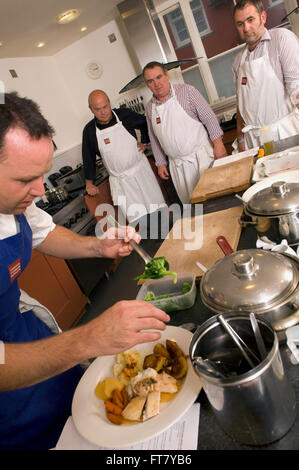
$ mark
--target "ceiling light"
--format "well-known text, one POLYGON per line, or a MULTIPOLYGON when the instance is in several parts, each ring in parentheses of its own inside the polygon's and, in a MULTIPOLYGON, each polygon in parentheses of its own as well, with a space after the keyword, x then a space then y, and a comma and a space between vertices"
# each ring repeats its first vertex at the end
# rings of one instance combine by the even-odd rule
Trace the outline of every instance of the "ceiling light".
POLYGON ((78 18, 81 12, 80 11, 76 9, 71 9, 73 10, 68 10, 58 15, 56 19, 59 24, 66 24, 78 18))
POLYGON ((3 42, 1 40, 0 43, 0 47, 3 46, 3 42))
POLYGON ((80 31, 83 32, 87 30, 87 28, 88 27, 84 26, 82 27, 81 27, 80 31))
POLYGON ((39 42, 36 47, 41 48, 45 46, 45 42, 39 42))

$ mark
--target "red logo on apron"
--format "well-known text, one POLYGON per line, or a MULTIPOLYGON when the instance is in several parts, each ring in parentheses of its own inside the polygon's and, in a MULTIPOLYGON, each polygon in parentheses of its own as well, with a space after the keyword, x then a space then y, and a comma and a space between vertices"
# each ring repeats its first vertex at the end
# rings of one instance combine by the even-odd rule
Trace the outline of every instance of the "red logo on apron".
POLYGON ((161 121, 160 117, 157 117, 156 119, 156 123, 159 124, 161 123, 161 121))
POLYGON ((10 280, 13 281, 21 274, 21 263, 20 258, 18 259, 10 265, 8 267, 9 274, 10 276, 10 280))
POLYGON ((110 139, 109 138, 105 138, 104 141, 105 144, 110 144, 110 139))
POLYGON ((242 85, 246 85, 247 83, 247 77, 242 77, 241 85, 242 83, 242 85))

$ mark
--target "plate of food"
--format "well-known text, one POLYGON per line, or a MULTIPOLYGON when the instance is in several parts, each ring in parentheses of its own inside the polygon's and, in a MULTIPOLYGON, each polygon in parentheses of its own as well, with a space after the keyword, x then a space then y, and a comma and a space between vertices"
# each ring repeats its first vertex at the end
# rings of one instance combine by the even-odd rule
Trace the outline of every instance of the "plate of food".
POLYGON ((76 428, 80 435, 93 444, 104 447, 116 449, 133 445, 144 440, 150 439, 164 431, 180 419, 195 401, 201 389, 201 382, 194 370, 189 358, 189 347, 193 334, 189 331, 179 327, 167 326, 158 341, 137 345, 128 351, 112 356, 103 356, 94 360, 82 377, 75 391, 72 404, 72 417, 76 428))

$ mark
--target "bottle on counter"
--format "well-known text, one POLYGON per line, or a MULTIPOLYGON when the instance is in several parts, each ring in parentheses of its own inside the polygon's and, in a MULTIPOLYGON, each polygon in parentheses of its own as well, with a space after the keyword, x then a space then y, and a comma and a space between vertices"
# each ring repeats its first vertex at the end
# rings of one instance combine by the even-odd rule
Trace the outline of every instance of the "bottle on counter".
POLYGON ((267 126, 265 126, 260 129, 260 131, 261 145, 264 147, 265 155, 269 155, 275 153, 275 146, 271 129, 267 126))

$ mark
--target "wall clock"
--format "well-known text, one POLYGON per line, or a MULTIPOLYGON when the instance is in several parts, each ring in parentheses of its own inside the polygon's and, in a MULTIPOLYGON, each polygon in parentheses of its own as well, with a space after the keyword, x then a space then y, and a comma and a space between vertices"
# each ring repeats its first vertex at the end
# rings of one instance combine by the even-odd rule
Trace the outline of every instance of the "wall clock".
POLYGON ((102 65, 98 62, 98 61, 95 60, 91 61, 87 64, 86 69, 87 76, 92 79, 98 79, 102 75, 103 69, 102 65))

